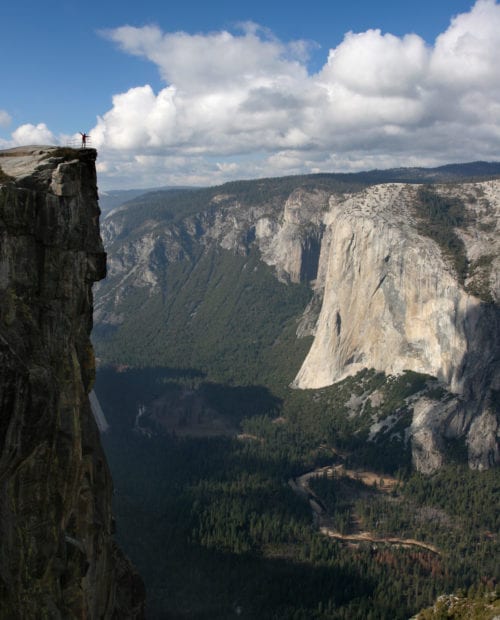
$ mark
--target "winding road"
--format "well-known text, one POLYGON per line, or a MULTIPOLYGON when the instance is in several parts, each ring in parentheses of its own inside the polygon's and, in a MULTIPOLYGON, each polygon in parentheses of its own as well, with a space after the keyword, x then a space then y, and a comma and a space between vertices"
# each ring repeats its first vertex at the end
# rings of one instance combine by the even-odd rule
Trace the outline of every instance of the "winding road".
POLYGON ((407 547, 417 547, 436 554, 440 556, 440 552, 434 545, 413 539, 394 537, 380 537, 369 531, 361 531, 350 534, 343 534, 332 526, 332 521, 322 500, 309 486, 309 480, 326 475, 329 477, 344 476, 360 481, 367 485, 373 485, 374 481, 383 484, 378 487, 379 491, 388 493, 399 483, 396 479, 389 476, 384 476, 368 471, 357 471, 346 469, 342 464, 331 467, 321 467, 306 473, 294 479, 289 479, 289 485, 301 498, 309 502, 313 515, 313 519, 321 534, 333 539, 356 543, 366 542, 390 544, 407 547))

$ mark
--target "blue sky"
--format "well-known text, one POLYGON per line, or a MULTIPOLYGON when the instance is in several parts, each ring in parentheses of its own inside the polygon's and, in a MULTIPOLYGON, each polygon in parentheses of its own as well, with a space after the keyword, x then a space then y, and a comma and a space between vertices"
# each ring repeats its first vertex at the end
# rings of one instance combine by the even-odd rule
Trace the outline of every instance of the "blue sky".
POLYGON ((163 2, 148 0, 131 2, 11 1, 3 7, 0 28, 2 71, 0 98, 0 147, 42 142, 66 143, 77 131, 89 131, 99 152, 100 186, 104 188, 217 183, 228 179, 335 170, 352 170, 399 165, 428 165, 474 159, 496 159, 500 143, 500 80, 496 58, 500 44, 500 6, 496 0, 398 2, 383 0, 276 2, 163 2))

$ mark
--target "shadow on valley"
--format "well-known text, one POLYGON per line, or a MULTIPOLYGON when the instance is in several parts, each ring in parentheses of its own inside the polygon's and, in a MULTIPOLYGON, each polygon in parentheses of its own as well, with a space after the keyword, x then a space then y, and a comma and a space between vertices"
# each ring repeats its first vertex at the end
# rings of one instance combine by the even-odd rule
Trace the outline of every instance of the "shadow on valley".
POLYGON ((261 386, 230 386, 206 381, 204 372, 190 368, 133 368, 108 366, 98 369, 95 388, 108 422, 116 432, 127 432, 131 430, 147 434, 170 434, 182 436, 202 436, 233 435, 237 434, 241 420, 259 414, 273 415, 279 408, 282 400, 274 396, 268 388, 261 386))
MULTIPOLYGON (((313 530, 310 510, 307 504, 298 498, 286 482, 289 476, 299 474, 304 468, 302 453, 309 449, 305 444, 295 454, 289 437, 283 438, 286 426, 278 420, 281 401, 262 386, 227 386, 206 382, 203 374, 193 369, 150 368, 138 369, 107 367, 98 370, 95 389, 111 428, 102 438, 115 484, 114 509, 117 516, 117 537, 143 576, 148 590, 148 618, 320 618, 334 609, 350 609, 351 602, 367 594, 367 600, 373 596, 375 582, 372 576, 362 576, 355 561, 343 563, 313 530), (243 418, 267 419, 276 435, 263 442, 249 432, 237 436, 243 418), (205 432, 219 420, 225 420, 227 432, 205 432), (162 410, 174 428, 161 421, 162 410), (139 414, 142 407, 146 410, 144 425, 139 414)), ((333 618, 366 618, 366 608, 358 614, 338 612, 333 618)))
MULTIPOLYGON (((330 567, 315 567, 285 559, 267 559, 244 555, 208 551, 200 547, 179 550, 184 556, 184 561, 176 577, 176 583, 161 583, 150 601, 149 617, 161 620, 173 619, 206 620, 240 618, 251 620, 256 618, 269 619, 318 618, 352 602, 362 593, 374 591, 373 580, 365 578, 356 571, 330 567), (171 612, 161 611, 170 606, 171 612), (186 604, 188 591, 190 603, 186 604)), ((165 575, 179 570, 179 560, 164 567, 165 575)), ((368 609, 366 605, 364 611, 350 617, 364 618, 368 609)))
POLYGON ((104 367, 98 370, 95 389, 111 428, 101 436, 115 485, 114 510, 117 520, 117 539, 143 576, 148 592, 148 619, 212 619, 239 618, 337 620, 404 619, 431 603, 438 594, 499 578, 497 562, 499 520, 495 472, 472 472, 457 462, 430 479, 409 471, 409 446, 403 442, 410 415, 405 399, 427 388, 429 397, 442 398, 441 391, 429 376, 409 372, 389 379, 382 374, 367 370, 332 387, 315 390, 288 390, 282 400, 263 386, 234 386, 211 382, 197 369, 104 367), (287 481, 321 466, 339 462, 353 469, 370 464, 373 471, 397 473, 403 487, 395 493, 355 492, 333 480, 316 480, 320 495, 334 518, 355 515, 357 525, 383 536, 402 534, 438 545, 442 556, 425 550, 365 542, 354 545, 329 539, 321 533, 307 501, 297 495, 287 481), (385 420, 390 414, 393 424, 380 434, 380 443, 368 439, 375 415, 385 420), (377 391, 381 396, 377 408, 360 397, 377 391))
MULTIPOLYGON (((373 618, 407 618, 408 609, 399 595, 383 600, 383 590, 397 590, 397 573, 380 562, 378 571, 367 570, 374 552, 368 548, 353 553, 325 540, 314 530, 308 505, 297 497, 282 477, 288 466, 287 459, 273 450, 267 451, 257 442, 237 440, 229 437, 205 438, 148 437, 135 433, 119 436, 109 433, 102 437, 115 482, 114 509, 117 516, 117 537, 145 580, 148 592, 148 619, 283 618, 313 618, 366 619, 375 598, 381 612, 373 618)), ((399 568, 405 557, 396 555, 392 560, 399 568)))

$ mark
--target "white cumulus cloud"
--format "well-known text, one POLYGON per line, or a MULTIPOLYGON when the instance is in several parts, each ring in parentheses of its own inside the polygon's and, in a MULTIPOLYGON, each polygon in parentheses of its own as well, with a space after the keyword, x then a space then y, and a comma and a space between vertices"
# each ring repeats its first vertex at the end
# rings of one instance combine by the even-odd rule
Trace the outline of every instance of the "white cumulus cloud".
POLYGON ((12 134, 12 145, 15 146, 35 144, 53 144, 56 142, 56 138, 46 125, 45 123, 40 123, 36 125, 28 124, 30 123, 19 126, 12 134))
POLYGON ((126 26, 104 33, 126 52, 146 58, 157 65, 164 80, 186 93, 223 92, 268 85, 276 81, 288 78, 295 82, 299 74, 306 78, 307 72, 303 64, 306 57, 307 44, 303 42, 294 42, 288 45, 277 40, 267 31, 252 23, 242 24, 243 32, 238 36, 225 31, 206 34, 189 34, 184 32, 164 33, 156 26, 148 26, 140 28, 126 26))
POLYGON ((307 58, 311 43, 303 41, 283 42, 255 24, 247 23, 236 33, 225 31, 202 34, 163 31, 157 26, 136 27, 124 26, 104 33, 126 53, 145 58, 156 65, 165 85, 158 93, 144 83, 114 96, 112 108, 100 116, 91 134, 94 146, 100 149, 100 167, 109 184, 134 183, 140 176, 145 184, 195 183, 216 183, 229 178, 330 170, 351 170, 398 165, 427 165, 475 159, 497 159, 500 148, 500 76, 497 53, 500 48, 500 5, 494 0, 478 0, 469 12, 453 16, 447 29, 430 45, 415 33, 400 37, 374 29, 359 33, 348 32, 337 47, 330 49, 320 72, 308 72, 307 58))
POLYGON ((472 88, 485 89, 489 91, 500 88, 500 75, 498 69, 498 47, 500 36, 500 6, 493 0, 478 0, 470 12, 456 16, 452 21, 449 28, 437 38, 432 57, 431 72, 431 77, 436 83, 445 84, 447 88, 458 91, 468 90, 472 88))

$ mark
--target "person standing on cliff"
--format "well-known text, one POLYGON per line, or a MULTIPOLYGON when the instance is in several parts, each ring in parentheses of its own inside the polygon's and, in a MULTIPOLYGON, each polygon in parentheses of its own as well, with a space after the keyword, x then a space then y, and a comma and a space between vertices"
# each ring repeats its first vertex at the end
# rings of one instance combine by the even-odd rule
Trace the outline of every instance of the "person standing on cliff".
POLYGON ((89 138, 88 134, 80 132, 79 132, 82 138, 82 141, 81 148, 86 148, 86 143, 88 136, 89 138))

